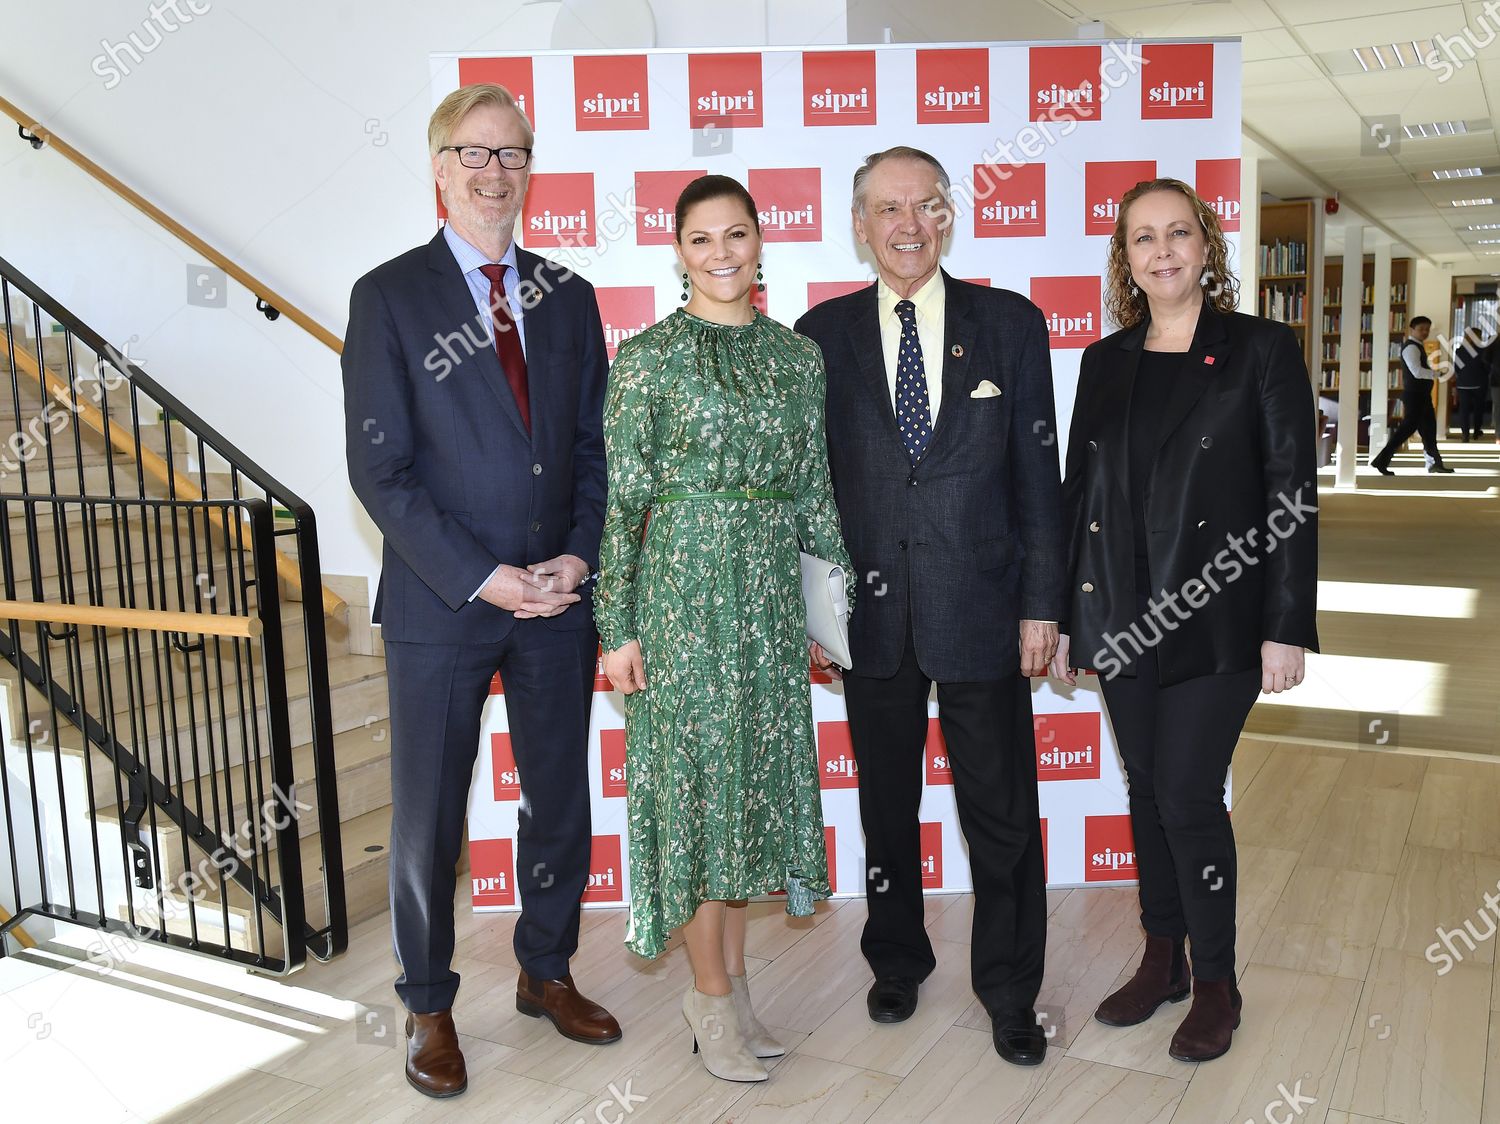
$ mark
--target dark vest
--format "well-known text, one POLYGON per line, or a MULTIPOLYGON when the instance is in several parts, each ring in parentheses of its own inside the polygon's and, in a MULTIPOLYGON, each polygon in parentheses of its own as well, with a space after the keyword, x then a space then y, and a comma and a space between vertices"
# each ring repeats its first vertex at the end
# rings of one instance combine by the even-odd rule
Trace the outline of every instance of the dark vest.
POLYGON ((1408 336, 1403 342, 1401 348, 1402 356, 1401 361, 1403 376, 1403 398, 1429 398, 1433 382, 1429 379, 1419 378, 1412 373, 1405 359, 1404 353, 1407 345, 1417 345, 1420 357, 1420 365, 1423 370, 1431 370, 1425 347, 1420 341, 1408 336))

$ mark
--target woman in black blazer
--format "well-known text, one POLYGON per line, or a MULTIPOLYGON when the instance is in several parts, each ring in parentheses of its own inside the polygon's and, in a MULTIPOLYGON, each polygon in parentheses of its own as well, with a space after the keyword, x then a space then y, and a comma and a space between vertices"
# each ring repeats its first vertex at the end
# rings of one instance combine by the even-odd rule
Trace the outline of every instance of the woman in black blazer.
POLYGON ((1132 1025, 1148 1018, 1164 1002, 1193 996, 1193 1005, 1172 1041, 1171 1056, 1186 1061, 1207 1060, 1227 1052, 1242 1004, 1235 982, 1235 845, 1223 794, 1226 769, 1257 692, 1280 693, 1303 680, 1305 650, 1316 650, 1317 510, 1314 401, 1301 349, 1288 326, 1234 312, 1238 287, 1228 267, 1228 248, 1216 215, 1183 181, 1159 179, 1140 183, 1124 196, 1109 252, 1106 304, 1120 331, 1088 347, 1083 357, 1068 445, 1064 494, 1070 539, 1070 611, 1052 673, 1072 684, 1076 667, 1097 671, 1128 777, 1146 951, 1135 977, 1101 1004, 1095 1017, 1108 1025, 1132 1025), (1191 982, 1184 946, 1191 943, 1191 982))

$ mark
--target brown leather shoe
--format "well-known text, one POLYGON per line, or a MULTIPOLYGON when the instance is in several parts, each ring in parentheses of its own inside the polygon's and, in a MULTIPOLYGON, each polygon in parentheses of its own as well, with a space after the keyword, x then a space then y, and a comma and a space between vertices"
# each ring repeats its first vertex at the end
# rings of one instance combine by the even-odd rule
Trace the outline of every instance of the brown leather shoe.
POLYGON ((1170 1056, 1180 1061, 1197 1062, 1212 1060, 1226 1053, 1230 1048, 1233 1030, 1240 1025, 1242 999, 1232 979, 1210 981, 1193 979, 1193 1001, 1190 1011, 1172 1039, 1169 1049, 1170 1056))
POLYGON ((574 985, 571 975, 549 980, 533 979, 522 970, 518 979, 516 1004, 518 1012, 533 1017, 547 1017, 564 1037, 586 1044, 603 1045, 617 1041, 623 1036, 619 1023, 603 1007, 580 994, 574 985))
POLYGON ((1096 1020, 1106 1025, 1118 1027, 1132 1026, 1145 1021, 1165 1002, 1179 1002, 1190 995, 1191 983, 1182 940, 1148 935, 1142 962, 1133 977, 1101 1003, 1095 1013, 1096 1020))
POLYGON ((467 1072, 450 1009, 431 1013, 408 1013, 406 1025, 408 1041, 405 1071, 408 1082, 421 1093, 434 1098, 450 1098, 461 1094, 467 1089, 467 1072))

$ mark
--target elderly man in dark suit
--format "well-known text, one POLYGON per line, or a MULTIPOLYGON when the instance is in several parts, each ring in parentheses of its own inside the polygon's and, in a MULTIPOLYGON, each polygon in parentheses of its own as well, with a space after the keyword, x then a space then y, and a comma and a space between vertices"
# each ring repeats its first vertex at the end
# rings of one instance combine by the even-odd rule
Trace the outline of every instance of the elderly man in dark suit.
POLYGON ((455 1096, 466 1089, 467 1074, 451 1014, 460 978, 450 969, 454 947, 453 898, 468 795, 489 683, 500 670, 522 791, 515 874, 523 908, 513 936, 520 972, 516 1001, 521 1013, 549 1018, 564 1036, 586 1043, 612 1043, 622 1033, 612 1015, 577 992, 568 969, 578 941, 580 897, 588 878, 591 843, 587 742, 597 641, 586 584, 597 565, 606 489, 601 409, 608 365, 594 290, 585 280, 513 245, 512 233, 528 184, 533 131, 507 90, 477 84, 452 93, 435 111, 428 130, 432 162, 449 222, 431 241, 376 268, 355 284, 343 361, 349 470, 354 489, 385 538, 375 618, 383 627, 391 703, 393 811, 390 893, 396 953, 403 969, 395 987, 408 1010, 407 1080, 427 1096, 455 1096))
POLYGON ((929 690, 936 681, 941 724, 953 768, 956 800, 974 877, 973 986, 992 1017, 995 1047, 1007 1061, 1028 1066, 1043 1061, 1045 1038, 1033 1008, 1042 977, 1045 939, 1045 883, 1028 676, 1043 674, 1056 645, 1063 598, 1063 540, 1047 326, 1039 309, 1018 294, 956 281, 938 265, 952 220, 948 177, 935 158, 900 146, 871 156, 854 177, 853 219, 856 235, 876 257, 877 283, 811 309, 795 327, 822 347, 827 369, 827 431, 834 489, 850 555, 865 584, 849 627, 853 670, 843 677, 866 842, 868 918, 861 947, 876 977, 866 1000, 875 1022, 904 1021, 916 1008, 919 984, 936 966, 922 911, 918 819, 929 690))

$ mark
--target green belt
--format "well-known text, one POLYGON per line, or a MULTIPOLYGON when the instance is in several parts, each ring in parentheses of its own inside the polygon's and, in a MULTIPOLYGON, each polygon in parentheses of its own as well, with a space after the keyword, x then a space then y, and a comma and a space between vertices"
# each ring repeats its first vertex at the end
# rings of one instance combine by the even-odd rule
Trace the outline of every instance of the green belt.
POLYGON ((669 502, 703 499, 773 500, 791 501, 795 499, 794 493, 778 490, 749 488, 737 490, 669 493, 660 495, 654 499, 657 504, 669 502))

